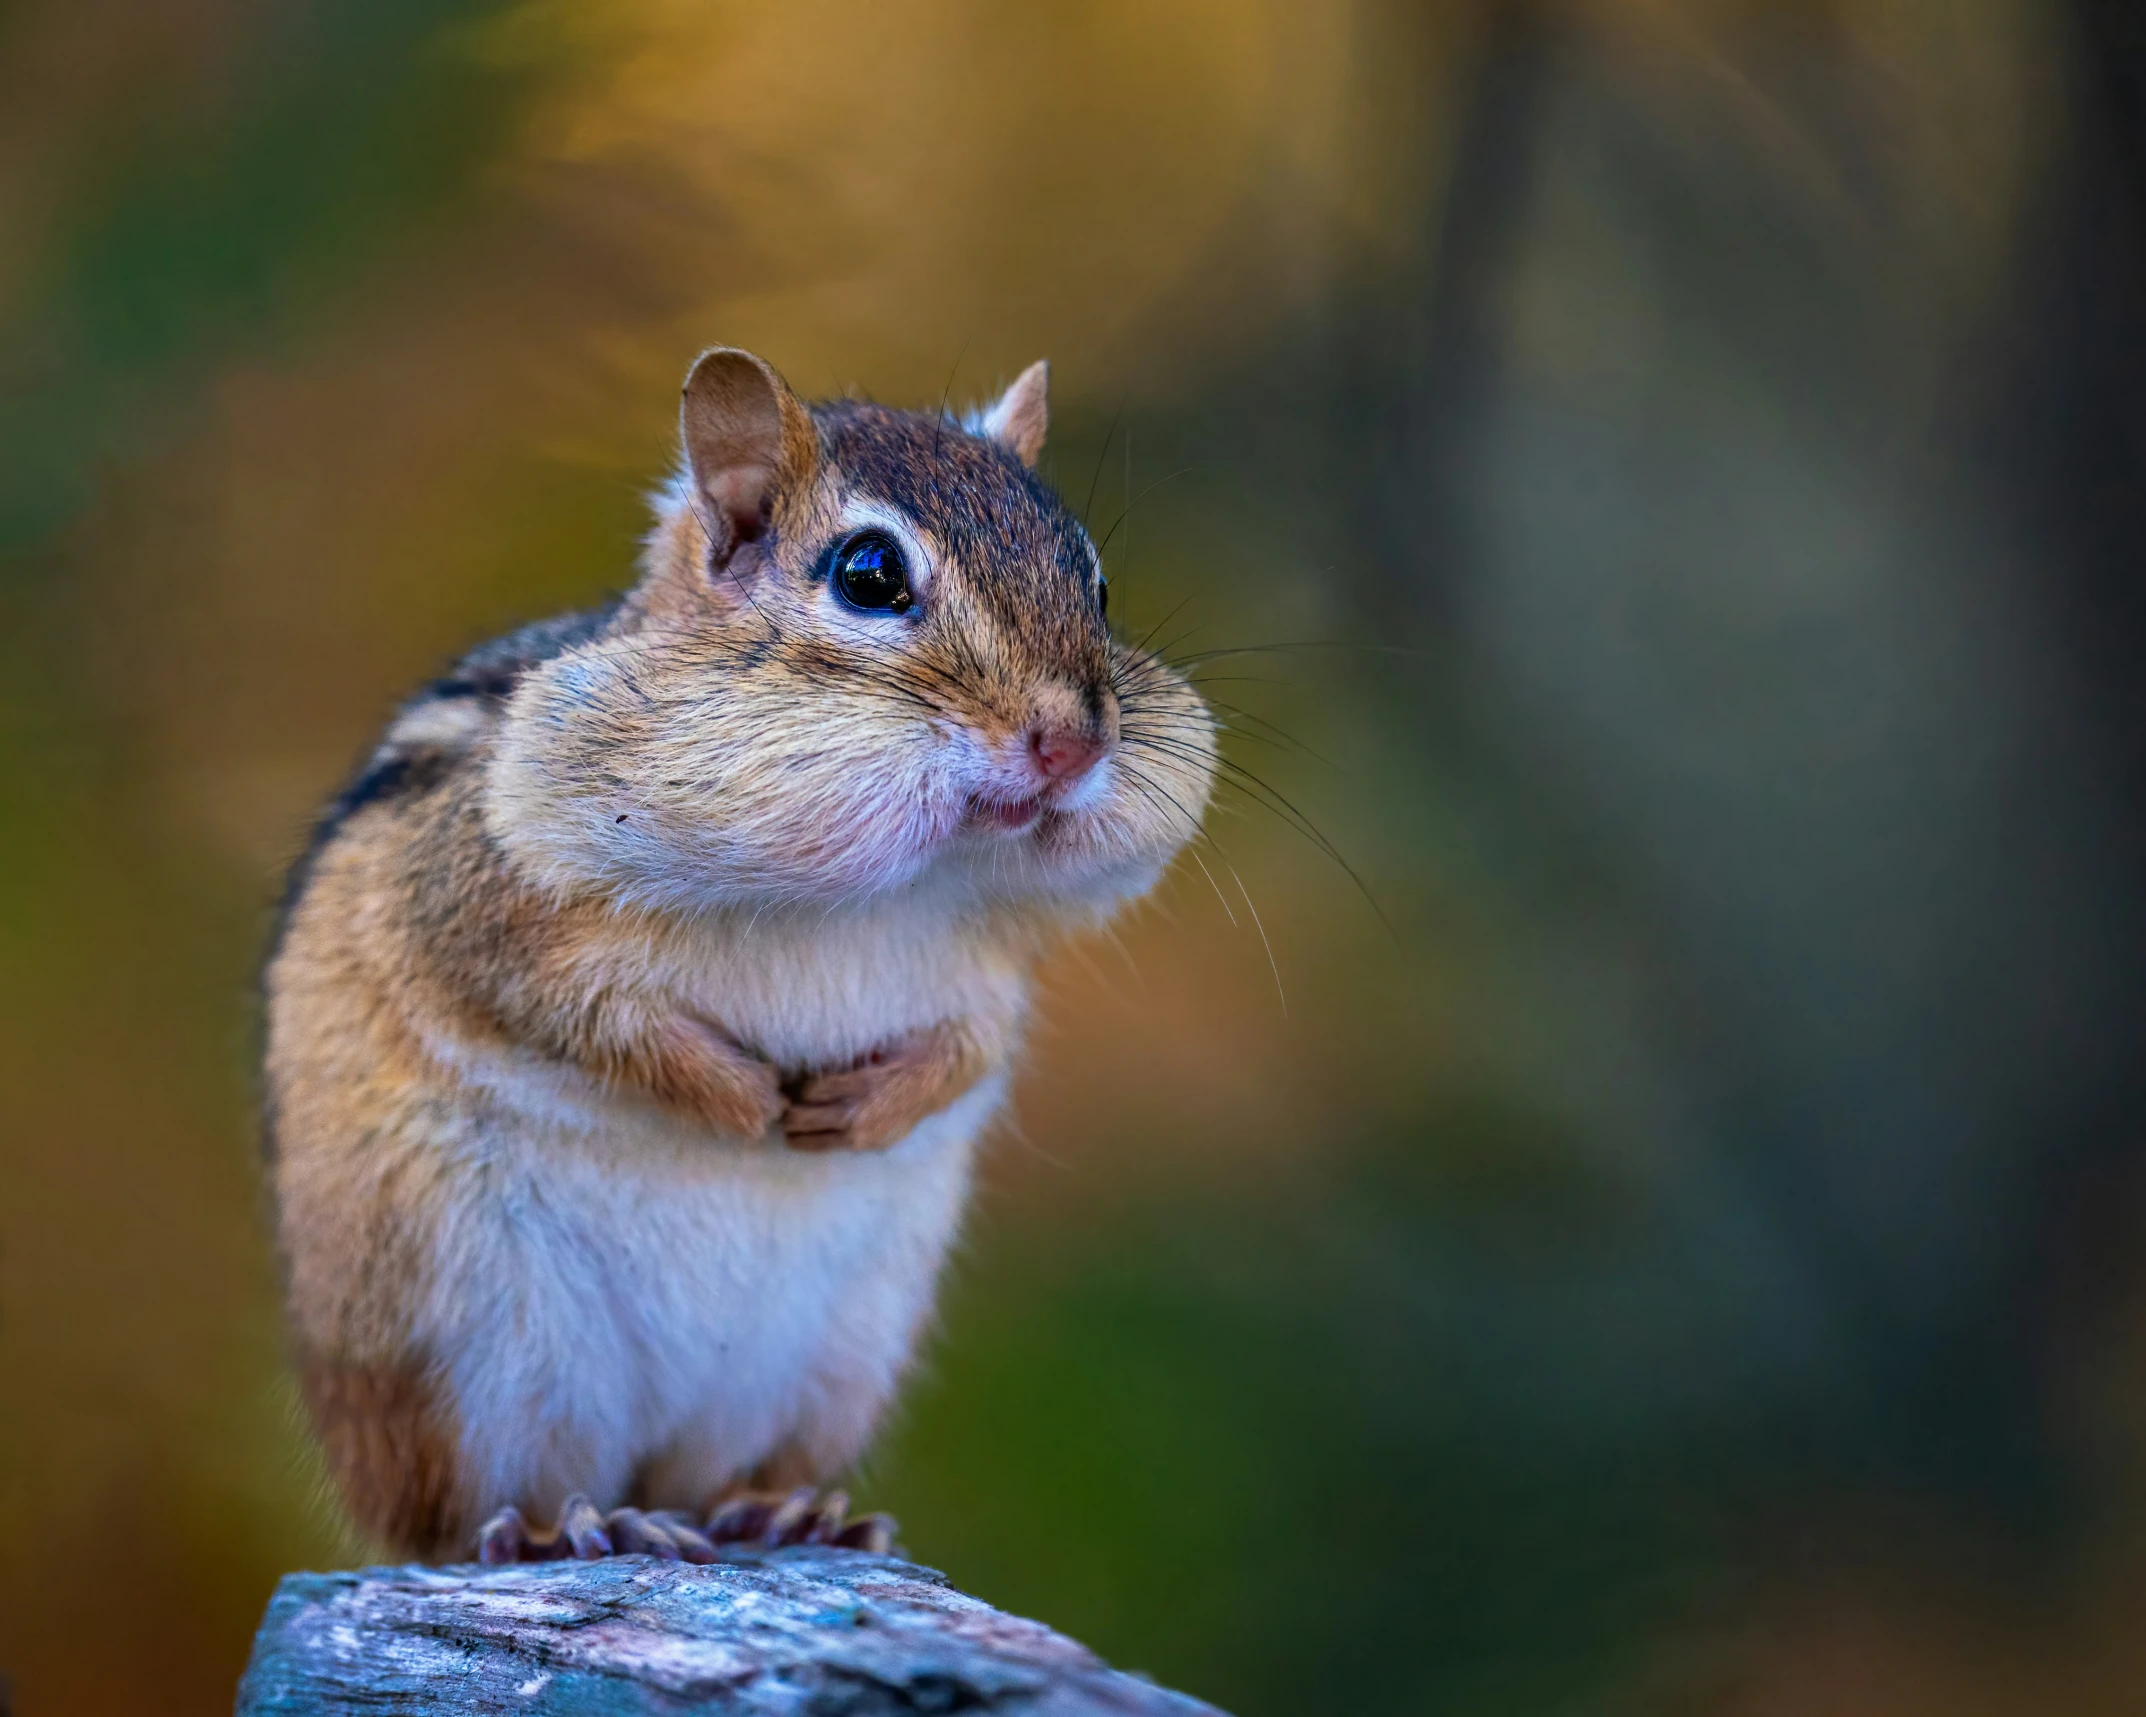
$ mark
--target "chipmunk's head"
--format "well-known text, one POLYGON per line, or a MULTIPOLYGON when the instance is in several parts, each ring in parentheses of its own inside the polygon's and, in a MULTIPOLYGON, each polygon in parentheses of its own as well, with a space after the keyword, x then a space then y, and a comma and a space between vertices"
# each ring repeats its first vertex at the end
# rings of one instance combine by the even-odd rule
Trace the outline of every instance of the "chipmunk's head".
POLYGON ((705 352, 686 379, 682 413, 684 469, 663 504, 643 580, 608 629, 531 673, 515 694, 493 769, 492 822, 517 856, 550 881, 605 883, 627 898, 677 905, 855 897, 944 882, 977 894, 1097 909, 1145 888, 1198 828, 1215 771, 1213 724, 1198 694, 1160 659, 1111 637, 1098 553, 1081 524, 1034 472, 1047 423, 1047 366, 1034 364, 992 405, 958 422, 846 400, 807 408, 768 364, 739 350, 705 352))

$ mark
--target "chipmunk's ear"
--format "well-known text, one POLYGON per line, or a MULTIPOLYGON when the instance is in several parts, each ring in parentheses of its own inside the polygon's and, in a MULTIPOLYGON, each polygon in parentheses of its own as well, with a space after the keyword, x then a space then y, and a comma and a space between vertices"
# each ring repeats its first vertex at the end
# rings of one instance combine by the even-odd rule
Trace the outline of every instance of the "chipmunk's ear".
POLYGON ((765 531, 784 497, 809 486, 818 466, 818 436, 807 411, 778 372, 760 358, 739 349, 716 347, 703 352, 692 366, 682 390, 681 435, 690 474, 715 560, 725 560, 741 543, 755 540, 765 531))
POLYGON ((1048 424, 1049 361, 1040 359, 1023 371, 994 404, 983 410, 976 419, 976 432, 1010 450, 1026 466, 1034 468, 1044 446, 1048 424))

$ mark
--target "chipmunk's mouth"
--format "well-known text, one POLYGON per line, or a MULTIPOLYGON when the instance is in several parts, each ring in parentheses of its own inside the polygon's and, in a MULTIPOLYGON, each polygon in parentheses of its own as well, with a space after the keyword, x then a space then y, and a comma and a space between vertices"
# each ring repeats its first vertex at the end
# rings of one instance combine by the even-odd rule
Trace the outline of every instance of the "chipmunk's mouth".
POLYGON ((963 820, 965 826, 979 831, 1008 834, 1026 833, 1037 825, 1045 814, 1046 807, 1040 795, 1011 800, 992 800, 971 794, 964 807, 963 820))

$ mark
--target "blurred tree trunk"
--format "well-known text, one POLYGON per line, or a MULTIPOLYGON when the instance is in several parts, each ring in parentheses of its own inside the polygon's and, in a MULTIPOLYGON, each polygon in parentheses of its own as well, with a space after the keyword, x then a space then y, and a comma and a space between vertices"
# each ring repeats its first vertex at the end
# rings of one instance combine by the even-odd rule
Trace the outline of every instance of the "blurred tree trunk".
POLYGON ((2073 0, 2057 154, 2013 221, 1981 316, 1948 304, 1953 265, 1923 214, 1974 199, 1893 145, 1886 79, 1822 22, 1702 40, 1564 7, 1497 6, 1408 335, 1372 516, 1380 521, 1365 609, 1384 630, 1411 624, 1468 678, 1468 719, 1502 764, 1487 788, 1564 891, 1523 908, 1551 928, 1526 1002, 1592 1080, 1515 1069, 1645 1188, 1652 1233, 1634 1269, 1668 1276, 1681 1321, 1634 1319, 1629 1375, 1654 1375, 1664 1411, 1697 1395, 1734 1414, 1777 1400, 1830 1469, 2042 1518, 2068 1482, 2049 1431, 2052 1370, 2127 1280, 2105 1230, 2128 1206, 2146 1122, 2146 942, 2138 883, 2146 821, 2146 221, 2146 20, 2129 0, 2073 0))

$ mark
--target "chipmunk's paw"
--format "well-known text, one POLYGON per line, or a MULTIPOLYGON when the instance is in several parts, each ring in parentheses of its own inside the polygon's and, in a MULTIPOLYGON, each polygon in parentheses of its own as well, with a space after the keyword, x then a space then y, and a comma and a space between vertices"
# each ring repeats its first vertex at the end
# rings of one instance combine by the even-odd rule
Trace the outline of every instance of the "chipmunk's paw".
POLYGON ((942 1025, 876 1048, 849 1066, 808 1073, 784 1086, 787 1103, 781 1117, 782 1130, 793 1149, 818 1151, 877 1151, 900 1142, 926 1117, 946 1107, 983 1076, 983 1061, 962 1031, 942 1025))
POLYGON ((570 1496, 551 1530, 532 1528, 515 1506, 505 1507, 482 1527, 477 1540, 478 1561, 488 1565, 573 1559, 594 1560, 608 1555, 641 1554, 699 1564, 716 1561, 720 1543, 770 1547, 816 1543, 886 1553, 893 1548, 894 1521, 883 1513, 848 1517, 848 1496, 837 1490, 822 1495, 805 1487, 788 1494, 745 1494, 722 1503, 701 1527, 682 1511, 646 1511, 624 1506, 602 1515, 584 1495, 570 1496))
POLYGON ((838 1489, 822 1493, 808 1486, 785 1493, 743 1493, 719 1504, 704 1524, 705 1537, 717 1544, 742 1544, 769 1548, 807 1544, 830 1545, 888 1555, 895 1547, 896 1522, 881 1512, 850 1517, 848 1495, 838 1489))
POLYGON ((881 1149, 901 1135, 882 1136, 886 1131, 872 1111, 880 1106, 872 1101, 895 1074, 889 1052, 877 1051, 850 1067, 809 1074, 791 1086, 781 1120, 783 1133, 793 1148, 816 1151, 881 1149))

